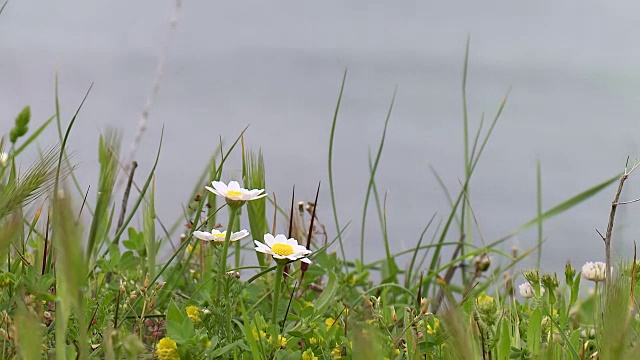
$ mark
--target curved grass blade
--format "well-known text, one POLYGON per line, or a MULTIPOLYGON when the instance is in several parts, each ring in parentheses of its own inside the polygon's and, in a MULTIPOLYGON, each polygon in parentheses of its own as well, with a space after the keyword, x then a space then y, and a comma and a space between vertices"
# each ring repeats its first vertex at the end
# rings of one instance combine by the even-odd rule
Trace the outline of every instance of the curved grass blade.
POLYGON ((335 197, 333 174, 333 150, 335 131, 340 106, 346 81, 347 73, 347 69, 345 69, 339 94, 334 114, 332 123, 329 143, 328 164, 328 176, 330 191, 332 206, 336 228, 338 232, 338 239, 340 246, 341 254, 344 262, 346 262, 346 257, 344 249, 342 236, 340 233, 340 228, 335 197))
POLYGON ((364 252, 365 230, 366 218, 369 200, 375 180, 375 176, 380 160, 384 146, 387 131, 388 123, 390 119, 397 93, 397 86, 393 94, 392 98, 384 124, 382 135, 376 156, 370 171, 370 175, 366 193, 363 207, 363 211, 361 227, 360 252, 360 261, 364 264, 364 252))

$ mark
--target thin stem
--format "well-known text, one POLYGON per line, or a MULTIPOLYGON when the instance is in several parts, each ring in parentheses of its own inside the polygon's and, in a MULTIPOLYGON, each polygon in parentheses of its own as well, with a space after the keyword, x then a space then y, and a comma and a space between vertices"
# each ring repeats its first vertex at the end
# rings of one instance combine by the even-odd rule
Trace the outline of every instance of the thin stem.
MULTIPOLYGON (((226 274, 226 263, 232 230, 236 217, 236 215, 240 208, 239 206, 229 206, 229 220, 226 232, 224 244, 219 266, 220 272, 220 279, 223 279, 224 274, 226 274)), ((218 287, 218 298, 220 298, 221 288, 222 287, 218 287)))
POLYGON ((600 300, 598 292, 599 282, 596 281, 595 284, 594 299, 595 297, 595 306, 596 310, 595 315, 595 324, 598 325, 599 319, 600 321, 599 312, 599 307, 600 300))
POLYGON ((277 311, 279 303, 282 278, 283 278, 284 267, 284 263, 277 262, 276 276, 275 285, 275 289, 273 305, 272 312, 272 324, 277 324, 277 311))
POLYGON ((605 245, 605 253, 606 271, 605 284, 610 284, 611 275, 611 246, 613 226, 617 208, 624 183, 630 174, 625 167, 625 172, 621 175, 619 183, 614 198, 612 202, 608 224, 604 239, 605 245))
POLYGON ((230 243, 230 239, 235 220, 241 208, 241 205, 235 204, 229 204, 229 222, 226 231, 222 254, 220 260, 220 267, 219 280, 217 288, 218 299, 221 300, 220 294, 223 286, 225 290, 224 300, 226 304, 226 314, 227 336, 231 337, 231 330, 232 310, 231 301, 229 298, 229 286, 226 285, 226 262, 230 243))

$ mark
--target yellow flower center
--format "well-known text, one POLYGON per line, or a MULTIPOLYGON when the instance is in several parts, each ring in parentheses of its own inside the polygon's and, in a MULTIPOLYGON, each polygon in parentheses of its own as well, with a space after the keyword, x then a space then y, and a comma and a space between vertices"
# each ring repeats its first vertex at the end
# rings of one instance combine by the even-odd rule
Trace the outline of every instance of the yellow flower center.
POLYGON ((276 254, 282 256, 286 256, 294 254, 293 247, 290 245, 282 243, 276 243, 271 247, 271 251, 276 254))
POLYGON ((243 193, 241 191, 235 190, 227 190, 227 195, 231 197, 238 197, 242 195, 243 193))
POLYGON ((215 233, 213 234, 216 239, 220 239, 224 240, 226 236, 226 230, 225 232, 217 233, 215 233))

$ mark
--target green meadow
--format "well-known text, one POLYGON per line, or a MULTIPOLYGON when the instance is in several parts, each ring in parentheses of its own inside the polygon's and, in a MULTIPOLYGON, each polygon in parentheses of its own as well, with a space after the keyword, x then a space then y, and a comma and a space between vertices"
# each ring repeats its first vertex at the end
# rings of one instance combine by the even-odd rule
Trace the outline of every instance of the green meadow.
MULTIPOLYGON (((75 177, 76 165, 68 144, 81 117, 82 100, 71 118, 61 117, 56 83, 55 107, 49 119, 33 119, 28 105, 18 114, 2 114, 16 119, 13 128, 0 141, 0 350, 2 359, 413 359, 640 359, 640 321, 636 304, 639 269, 634 258, 611 260, 610 251, 616 211, 624 181, 633 176, 634 163, 549 208, 542 208, 539 164, 537 215, 501 238, 480 240, 469 191, 476 170, 509 97, 498 99, 494 116, 480 122, 470 122, 465 103, 468 54, 462 72, 460 133, 464 147, 459 184, 446 184, 436 175, 450 205, 434 214, 411 249, 396 253, 387 226, 386 196, 375 181, 384 148, 386 131, 394 107, 392 98, 379 143, 370 158, 362 216, 354 220, 341 218, 334 194, 334 137, 339 127, 342 96, 349 75, 336 79, 337 101, 333 112, 331 132, 326 144, 329 203, 295 197, 295 192, 277 198, 269 192, 263 154, 258 143, 245 143, 244 134, 219 134, 226 139, 213 151, 197 182, 184 190, 184 214, 177 219, 161 219, 156 215, 155 168, 162 159, 162 138, 157 139, 157 154, 149 173, 136 172, 136 164, 123 162, 120 132, 111 130, 102 133, 96 150, 99 155, 99 180, 89 188, 75 177), (544 222, 575 207, 601 191, 610 192, 613 199, 608 229, 602 232, 603 257, 586 264, 567 264, 563 274, 540 269, 544 222), (526 230, 537 232, 536 247, 512 250, 513 237, 526 230), (364 250, 373 239, 383 241, 384 257, 364 262, 364 250), (329 210, 333 217, 320 224, 315 209, 329 210), (48 128, 57 128, 58 139, 43 139, 41 133, 48 128), (359 242, 360 254, 347 253, 344 243, 359 242), (379 225, 379 234, 364 234, 366 223, 379 225), (230 179, 227 168, 242 168, 241 176, 230 179), (31 165, 21 160, 25 154, 38 154, 31 165), (522 268, 524 259, 538 267, 522 268)), ((303 186, 321 188, 319 182, 303 186)))

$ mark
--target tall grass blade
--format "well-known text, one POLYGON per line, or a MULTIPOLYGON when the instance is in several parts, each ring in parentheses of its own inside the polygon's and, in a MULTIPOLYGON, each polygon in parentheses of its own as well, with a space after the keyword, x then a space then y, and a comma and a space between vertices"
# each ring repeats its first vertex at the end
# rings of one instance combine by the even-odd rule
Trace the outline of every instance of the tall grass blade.
MULTIPOLYGON (((259 150, 257 155, 250 151, 244 154, 243 159, 243 174, 245 187, 249 189, 266 189, 265 170, 263 155, 259 150)), ((246 204, 250 230, 254 238, 258 238, 263 234, 268 232, 266 209, 266 198, 262 198, 257 200, 251 201, 246 204)), ((256 251, 258 261, 261 266, 265 266, 265 255, 256 251)))
POLYGON ((344 249, 343 240, 340 231, 339 219, 335 197, 333 174, 333 151, 335 131, 340 106, 346 81, 347 73, 347 69, 345 69, 339 94, 334 113, 329 141, 328 164, 328 176, 333 213, 336 226, 336 230, 338 233, 338 238, 343 262, 346 262, 346 257, 344 249))
POLYGON ((23 302, 18 302, 18 307, 15 322, 17 330, 18 348, 22 359, 41 359, 44 340, 44 328, 41 324, 39 319, 31 313, 29 311, 23 302))
MULTIPOLYGON (((66 330, 69 319, 73 312, 78 320, 78 329, 86 329, 85 312, 83 301, 83 288, 87 272, 87 267, 83 257, 81 241, 80 230, 75 223, 75 213, 72 209, 69 195, 60 197, 54 194, 52 214, 52 243, 56 253, 56 278, 58 303, 56 315, 56 352, 57 358, 66 359, 65 339, 67 335, 66 330)), ((80 345, 80 359, 85 359, 87 354, 87 340, 85 331, 79 331, 80 345)))
POLYGON ((421 246, 423 240, 426 233, 430 227, 437 213, 434 213, 421 233, 418 242, 416 246, 412 251, 412 255, 407 271, 405 275, 405 282, 404 286, 409 287, 413 279, 414 266, 416 262, 417 256, 421 246))
POLYGON ((449 341, 448 342, 446 352, 447 358, 454 360, 458 360, 481 359, 478 347, 474 337, 471 332, 468 325, 462 320, 462 314, 459 313, 457 309, 447 308, 442 317, 442 322, 447 332, 449 341))
POLYGON ((620 175, 616 175, 579 193, 555 206, 518 228, 514 234, 522 231, 533 225, 537 224, 540 219, 545 220, 560 214, 576 206, 590 198, 619 179, 620 175))
POLYGON ((147 267, 147 272, 150 278, 154 278, 155 277, 157 249, 159 244, 156 243, 156 234, 155 223, 156 219, 155 208, 155 181, 152 181, 151 189, 148 195, 148 201, 144 203, 143 212, 143 223, 144 231, 143 235, 145 240, 147 267))
POLYGON ((100 137, 99 146, 99 158, 100 168, 96 203, 88 238, 86 254, 87 261, 91 262, 95 252, 104 241, 109 230, 108 226, 113 191, 117 177, 119 166, 119 155, 121 143, 121 138, 117 132, 113 130, 108 130, 105 135, 100 137))
MULTIPOLYGON (((154 163, 145 183, 140 191, 140 193, 129 214, 122 225, 117 231, 110 245, 113 244, 117 244, 121 235, 127 228, 132 219, 135 215, 137 210, 144 199, 144 197, 155 175, 155 171, 157 167, 161 151, 164 134, 164 126, 161 132, 160 139, 156 156, 154 163)), ((107 245, 107 249, 103 252, 102 257, 106 256, 108 249, 107 245)))
POLYGON ((603 300, 604 307, 601 314, 597 314, 598 318, 601 319, 601 327, 597 333, 600 334, 598 357, 603 360, 628 359, 626 352, 628 348, 628 334, 633 331, 631 323, 633 319, 629 307, 628 296, 630 287, 622 277, 608 283, 603 295, 604 301, 603 300))
MULTIPOLYGON (((60 157, 58 163, 58 168, 62 167, 62 160, 64 156, 65 164, 69 169, 73 169, 72 165, 67 152, 66 147, 71 130, 76 120, 78 115, 89 95, 93 86, 93 82, 88 88, 80 104, 76 110, 63 136, 62 129, 61 116, 59 103, 58 84, 58 75, 56 72, 55 81, 55 95, 56 121, 59 139, 61 143, 60 150, 60 157)), ((78 193, 83 195, 83 188, 79 183, 73 171, 70 171, 71 178, 78 193)), ((57 193, 58 188, 57 181, 54 189, 57 193)), ((87 207, 89 212, 93 212, 92 208, 87 207)))
POLYGON ((384 146, 388 124, 393 108, 397 92, 397 86, 394 91, 384 124, 383 130, 377 153, 371 169, 366 193, 363 207, 363 211, 361 228, 360 251, 360 261, 364 264, 364 254, 365 232, 366 218, 369 200, 372 189, 374 185, 375 177, 384 146))
POLYGON ((540 162, 538 159, 536 168, 537 190, 537 219, 538 217, 537 226, 538 233, 537 250, 537 260, 536 264, 537 268, 540 268, 541 259, 542 255, 543 231, 542 205, 542 188, 541 171, 540 162))

